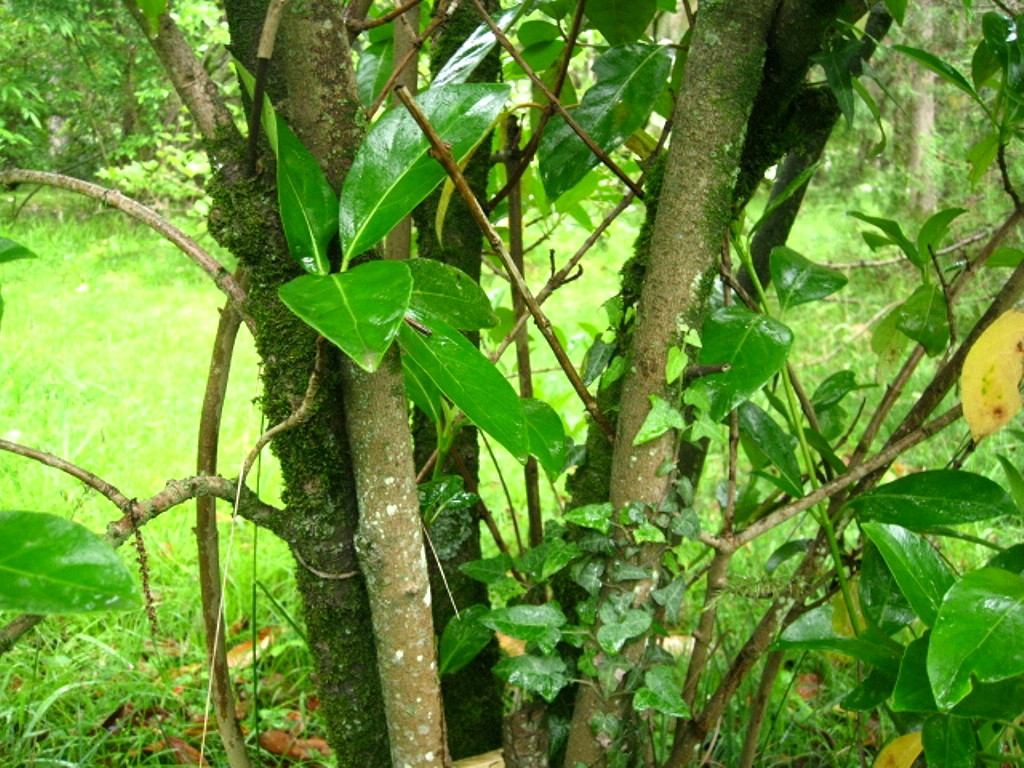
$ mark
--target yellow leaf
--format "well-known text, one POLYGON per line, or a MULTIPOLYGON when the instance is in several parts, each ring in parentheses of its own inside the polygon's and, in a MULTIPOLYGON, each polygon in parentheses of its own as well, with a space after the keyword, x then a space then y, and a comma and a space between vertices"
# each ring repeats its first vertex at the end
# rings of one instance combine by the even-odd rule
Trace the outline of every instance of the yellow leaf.
POLYGON ((961 375, 961 390, 964 414, 975 442, 997 431, 1009 422, 1022 406, 1019 388, 1024 368, 1024 312, 1011 310, 1006 312, 981 334, 966 356, 961 375))
MULTIPOLYGON (((855 637, 857 633, 853 625, 844 597, 841 592, 833 596, 831 603, 833 608, 832 621, 832 628, 835 633, 841 636, 850 638, 855 637)), ((860 604, 859 597, 858 582, 852 579, 849 583, 849 592, 857 616, 858 626, 862 627, 866 624, 860 604)))
POLYGON ((880 753, 874 763, 872 768, 909 768, 922 751, 921 732, 913 732, 899 737, 888 743, 880 753))

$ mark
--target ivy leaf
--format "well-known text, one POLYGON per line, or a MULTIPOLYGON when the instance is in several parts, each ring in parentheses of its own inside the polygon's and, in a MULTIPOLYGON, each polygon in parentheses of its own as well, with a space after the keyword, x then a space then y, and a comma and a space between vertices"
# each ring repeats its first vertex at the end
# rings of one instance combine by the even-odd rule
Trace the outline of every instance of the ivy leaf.
POLYGON ((681 686, 675 682, 675 667, 663 664, 651 667, 644 674, 644 686, 636 691, 633 701, 633 706, 636 711, 643 711, 649 709, 653 709, 666 715, 679 718, 690 716, 690 710, 681 697, 681 686))
POLYGON ((861 524, 862 530, 879 550, 901 591, 916 614, 926 625, 933 626, 943 597, 954 581, 954 577, 945 563, 925 538, 899 526, 873 522, 861 524))
POLYGON ((673 625, 678 623, 683 600, 686 592, 686 581, 682 578, 673 578, 664 586, 654 590, 651 594, 655 601, 665 609, 665 617, 668 623, 673 625))
POLYGON ((494 557, 471 561, 460 565, 459 569, 466 575, 475 580, 489 585, 494 584, 504 579, 512 567, 512 558, 506 553, 501 553, 494 557))
POLYGON ((561 638, 560 628, 568 622, 561 610, 552 603, 538 605, 519 605, 493 609, 481 618, 481 623, 491 629, 536 645, 544 654, 550 654, 561 638))
POLYGON ((701 337, 703 345, 699 357, 700 365, 714 365, 729 364, 730 368, 727 372, 708 375, 699 380, 708 397, 710 418, 716 421, 721 420, 726 414, 764 386, 784 365, 793 337, 788 327, 775 320, 737 305, 718 309, 705 321, 701 337))
POLYGON ((781 310, 829 296, 844 287, 848 279, 839 271, 816 264, 796 251, 785 246, 777 246, 771 251, 770 264, 772 282, 778 295, 781 310))
POLYGON ((413 277, 413 289, 410 301, 410 308, 423 317, 440 319, 458 330, 477 330, 496 326, 499 320, 492 309, 489 298, 476 281, 457 268, 436 260, 427 258, 414 258, 406 262, 413 277))
POLYGON ((485 605, 476 604, 463 610, 449 621, 442 634, 439 647, 439 675, 452 674, 467 666, 487 645, 493 637, 493 633, 481 623, 480 619, 489 612, 485 605))
POLYGON ((973 679, 981 683, 993 683, 1024 674, 1024 578, 997 568, 984 568, 966 574, 948 590, 934 624, 927 660, 928 675, 937 704, 942 709, 949 709, 970 694, 973 679))
POLYGON ((428 336, 402 322, 398 337, 402 349, 430 378, 440 391, 476 425, 495 439, 521 461, 530 452, 522 402, 510 384, 486 357, 458 331, 439 319, 423 320, 428 336))
MULTIPOLYGON (((630 43, 609 49, 595 60, 594 67, 597 83, 584 94, 580 107, 573 111, 572 117, 603 151, 610 152, 622 145, 631 135, 645 124, 659 94, 667 82, 671 61, 668 50, 662 46, 639 43, 630 43)), ((538 151, 538 159, 543 186, 549 198, 554 200, 575 186, 600 161, 561 116, 553 119, 541 139, 538 151)), ((628 4, 629 16, 634 14, 633 4, 628 4)))
POLYGON ((360 367, 369 372, 376 370, 403 322, 412 290, 412 278, 405 263, 398 261, 371 261, 340 274, 300 276, 279 288, 279 295, 283 303, 299 317, 350 356, 360 367))
POLYGON ((613 505, 609 502, 590 504, 568 510, 564 515, 565 521, 584 527, 596 530, 606 535, 611 531, 612 523, 611 519, 615 510, 613 505))
POLYGON ((675 407, 663 399, 655 395, 650 395, 651 408, 636 435, 633 441, 633 445, 640 445, 655 439, 674 429, 679 430, 684 429, 686 425, 682 415, 675 407))
POLYGON ((914 473, 877 487, 850 500, 847 506, 857 511, 861 520, 893 524, 916 530, 926 530, 937 526, 954 525, 1008 515, 1015 515, 1016 509, 1010 496, 996 483, 983 476, 960 470, 932 470, 914 473))
MULTIPOLYGON (((344 267, 356 255, 374 246, 445 178, 445 171, 429 154, 429 142, 408 112, 400 106, 389 111, 372 126, 360 147, 344 184, 339 201, 339 224, 344 267)), ((456 161, 462 161, 485 138, 502 109, 510 88, 506 84, 474 83, 445 85, 429 89, 418 96, 419 106, 442 139, 448 144, 456 161)))
MULTIPOLYGON (((641 635, 650 628, 652 621, 651 615, 644 610, 631 608, 625 611, 611 621, 607 621, 598 628, 597 635, 597 640, 599 644, 606 652, 614 654, 619 652, 628 640, 641 635)), ((603 614, 602 619, 606 618, 603 614)))
POLYGON ((0 610, 41 614, 134 609, 141 603, 138 587, 129 571, 113 549, 100 538, 78 524, 53 515, 24 511, 0 510, 0 539, 3 543, 3 553, 0 557, 0 610))
POLYGON ((511 685, 515 685, 539 695, 550 703, 570 681, 568 665, 559 656, 538 656, 531 653, 517 656, 504 658, 494 667, 493 673, 511 685))

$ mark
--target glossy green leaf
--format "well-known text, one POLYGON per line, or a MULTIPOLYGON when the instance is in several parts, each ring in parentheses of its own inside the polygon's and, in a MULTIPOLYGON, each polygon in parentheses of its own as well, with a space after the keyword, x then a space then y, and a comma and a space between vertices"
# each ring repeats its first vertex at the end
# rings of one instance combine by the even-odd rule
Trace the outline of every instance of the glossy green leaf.
POLYGON ((993 132, 983 137, 969 148, 966 157, 971 167, 968 178, 972 185, 977 183, 988 171, 998 154, 1000 143, 1000 136, 998 132, 993 132))
POLYGON ((492 631, 483 625, 479 620, 489 612, 486 606, 478 604, 466 608, 450 619, 442 634, 439 646, 439 675, 455 673, 471 662, 487 645, 493 637, 492 631))
POLYGON ((1020 543, 1007 548, 991 558, 986 564, 986 567, 999 568, 1020 576, 1024 576, 1024 543, 1020 543))
POLYGON ((816 264, 794 250, 785 246, 777 246, 771 251, 770 264, 772 281, 779 299, 781 312, 795 306, 829 296, 844 287, 848 279, 839 271, 816 264))
POLYGON ((465 482, 461 476, 455 475, 442 475, 433 479, 420 483, 417 488, 417 492, 420 510, 426 524, 430 526, 443 512, 464 509, 474 505, 479 501, 479 497, 474 493, 465 490, 465 482))
POLYGON ((875 545, 868 541, 864 547, 860 576, 858 582, 858 592, 861 609, 866 618, 887 635, 892 635, 915 620, 915 613, 903 595, 889 568, 875 545))
POLYGON ((682 605, 687 589, 686 580, 681 577, 675 577, 663 586, 653 590, 651 594, 655 601, 664 608, 664 617, 669 625, 675 625, 679 623, 682 605))
POLYGON ((995 249, 990 256, 984 263, 985 267, 995 268, 1000 267, 1016 268, 1020 263, 1024 262, 1024 249, 1007 246, 1002 246, 995 249))
POLYGON ((631 608, 613 617, 609 616, 607 620, 602 612, 603 622, 597 631, 597 642, 606 652, 614 654, 619 652, 628 640, 641 635, 650 628, 652 621, 651 614, 641 609, 631 608))
POLYGON ((40 614, 132 609, 141 605, 140 594, 134 579, 114 550, 100 538, 78 524, 53 515, 34 512, 0 510, 0 541, 4 542, 0 555, 0 610, 40 614))
POLYGON ((281 220, 290 252, 306 271, 318 275, 326 275, 330 270, 327 246, 338 230, 337 212, 338 200, 318 162, 302 144, 288 126, 278 117, 277 187, 281 220))
POLYGON ((1012 721, 1020 717, 1024 708, 1024 676, 1018 676, 998 682, 987 684, 975 683, 970 694, 958 703, 950 712, 961 717, 973 717, 994 720, 1012 721))
POLYGON ((983 476, 960 470, 931 470, 910 474, 855 497, 848 502, 848 506, 856 510, 861 520, 895 524, 915 530, 927 529, 935 526, 954 525, 1008 515, 1016 515, 1016 509, 1010 496, 996 483, 983 476))
POLYGON ((876 668, 872 668, 863 681, 840 700, 840 706, 845 710, 853 712, 862 712, 874 709, 883 703, 892 693, 896 679, 892 673, 876 668))
POLYGON ((916 614, 926 625, 933 626, 943 597, 954 581, 954 577, 945 563, 925 538, 897 525, 871 522, 862 524, 862 530, 879 550, 901 591, 916 614))
MULTIPOLYGON (((261 125, 274 155, 277 156, 279 151, 278 132, 278 120, 269 96, 264 93, 264 102, 260 113, 261 125)), ((233 58, 232 62, 240 81, 251 99, 254 94, 255 78, 238 60, 233 58)))
POLYGON ((512 558, 506 553, 501 553, 496 556, 468 562, 459 566, 459 570, 471 578, 489 585, 494 584, 505 578, 512 567, 512 558))
POLYGON ((21 244, 0 236, 0 264, 22 259, 34 258, 38 258, 37 254, 21 244))
POLYGON ((752 441, 774 467, 779 470, 778 484, 785 492, 794 497, 802 497, 802 479, 799 465, 794 451, 795 439, 778 425, 770 415, 758 406, 749 401, 742 404, 738 409, 738 421, 741 435, 752 441))
POLYGON ((812 395, 811 402, 816 412, 820 414, 838 404, 851 392, 859 388, 856 382, 856 377, 853 371, 847 370, 841 370, 832 374, 822 381, 812 395))
POLYGON ((903 45, 895 45, 891 47, 911 58, 937 75, 942 79, 966 93, 980 105, 984 106, 983 102, 966 78, 953 66, 933 54, 923 50, 903 45))
POLYGON ((565 465, 566 453, 566 436, 562 420, 548 403, 534 398, 527 398, 522 400, 529 445, 529 453, 536 458, 541 467, 553 478, 560 475, 565 465))
POLYGON ((445 413, 442 395, 440 391, 423 369, 407 354, 402 354, 401 358, 404 384, 408 398, 428 417, 438 430, 443 428, 445 413))
MULTIPOLYGON (((444 85, 464 83, 468 80, 473 71, 486 57, 498 42, 487 23, 481 23, 451 56, 431 82, 431 89, 444 85)), ((515 21, 533 5, 533 1, 516 4, 494 17, 494 22, 503 32, 507 32, 515 21)))
POLYGON ((1006 457, 1001 454, 997 454, 997 458, 1006 477, 1011 497, 1013 500, 1019 516, 1024 520, 1024 476, 1016 466, 1006 457))
POLYGON ((641 37, 652 20, 657 9, 657 0, 635 0, 625 3, 620 0, 588 0, 586 7, 586 15, 590 22, 605 38, 612 45, 633 42, 641 37))
MULTIPOLYGON (((609 49, 595 60, 593 69, 598 82, 584 94, 580 107, 572 111, 573 118, 603 151, 610 152, 622 145, 628 137, 645 124, 660 91, 665 87, 672 60, 667 49, 661 46, 637 43, 631 43, 609 49)), ((551 120, 537 150, 543 187, 552 201, 576 185, 600 161, 560 116, 551 120)))
POLYGON ((279 295, 283 303, 304 321, 345 352, 363 369, 371 372, 376 370, 403 322, 412 291, 412 279, 405 263, 398 261, 371 261, 340 274, 301 276, 280 287, 279 295))
POLYGON ((671 404, 656 395, 650 395, 651 408, 636 435, 633 441, 633 445, 640 445, 655 439, 674 429, 679 430, 684 429, 686 425, 681 412, 671 404))
POLYGON ((925 722, 922 731, 922 743, 929 768, 974 768, 977 764, 977 740, 975 728, 969 719, 946 715, 934 715, 925 722))
POLYGON ((644 685, 635 692, 633 700, 633 707, 637 712, 652 709, 666 715, 679 718, 690 716, 690 710, 681 697, 682 685, 675 681, 675 668, 669 665, 661 664, 652 667, 644 672, 644 685))
POLYGON ((904 303, 897 308, 897 328, 910 338, 920 343, 930 356, 941 354, 949 344, 950 334, 945 297, 941 286, 929 284, 919 286, 904 303))
POLYGON ((803 615, 787 628, 772 647, 776 650, 799 649, 827 650, 850 656, 887 671, 894 676, 898 669, 899 647, 883 636, 876 636, 868 630, 859 637, 848 637, 837 633, 833 626, 833 608, 831 604, 825 604, 803 615))
POLYGON ((927 672, 927 658, 930 639, 930 632, 910 642, 904 653, 890 703, 893 710, 899 712, 937 712, 935 700, 932 694, 927 672))
POLYGON ((409 306, 420 316, 427 318, 437 318, 460 330, 477 330, 497 325, 498 319, 486 294, 474 280, 457 268, 433 259, 415 258, 407 261, 413 280, 413 290, 409 306))
POLYGON ((602 340, 598 335, 586 354, 581 375, 584 386, 588 386, 596 380, 604 371, 616 353, 617 346, 615 342, 608 343, 602 340))
POLYGON ((932 255, 939 247, 946 235, 952 222, 967 210, 955 207, 942 210, 928 218, 922 226, 917 237, 916 248, 922 259, 931 259, 932 255))
POLYGON ((365 107, 372 105, 379 96, 393 70, 393 63, 394 46, 390 39, 368 45, 359 55, 356 76, 357 89, 359 94, 360 100, 365 107))
POLYGON ((545 654, 551 653, 561 638, 561 627, 567 623, 567 619, 561 610, 553 602, 539 605, 518 605, 493 609, 481 618, 481 623, 491 629, 535 645, 545 654))
POLYGON ((1024 578, 997 568, 985 568, 965 575, 948 590, 934 625, 927 660, 928 674, 938 707, 947 710, 970 694, 973 679, 981 683, 994 683, 1024 674, 1024 578))
POLYGON ((730 364, 730 370, 698 379, 708 396, 710 417, 717 421, 761 388, 783 367, 793 338, 791 330, 780 322, 737 305, 718 309, 706 319, 701 336, 703 345, 698 359, 701 365, 730 364))
MULTIPOLYGON (((359 149, 341 192, 338 215, 344 266, 354 256, 374 246, 445 178, 444 169, 428 154, 429 142, 403 106, 392 109, 372 126, 359 149)), ((510 87, 506 84, 475 83, 443 85, 426 91, 417 98, 420 107, 441 138, 446 142, 457 162, 465 158, 488 133, 503 108, 510 87)))
POLYGON ((539 695, 547 701, 551 703, 562 689, 571 682, 568 667, 564 660, 557 656, 537 656, 532 653, 518 656, 503 658, 493 669, 494 674, 508 683, 539 695))
POLYGON ((835 97, 847 124, 852 124, 855 104, 851 61, 860 54, 861 48, 860 41, 854 38, 838 36, 827 40, 825 50, 811 57, 812 61, 820 65, 824 70, 828 85, 835 97))
POLYGON ((613 505, 609 502, 591 504, 567 510, 564 515, 564 519, 568 522, 584 527, 596 530, 606 535, 611 531, 612 523, 612 516, 615 510, 613 505))
POLYGON ((522 461, 529 452, 529 439, 527 433, 523 406, 516 392, 505 378, 485 356, 458 331, 442 321, 423 319, 423 325, 430 331, 427 336, 402 322, 398 337, 402 350, 426 373, 442 393, 475 424, 522 461))

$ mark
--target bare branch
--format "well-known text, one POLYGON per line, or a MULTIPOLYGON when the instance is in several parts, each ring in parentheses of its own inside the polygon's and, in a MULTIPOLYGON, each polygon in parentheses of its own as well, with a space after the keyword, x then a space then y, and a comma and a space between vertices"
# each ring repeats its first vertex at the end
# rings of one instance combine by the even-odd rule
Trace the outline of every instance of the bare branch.
POLYGON ((119 489, 92 473, 53 454, 16 443, 0 439, 0 450, 30 458, 52 468, 57 469, 68 474, 102 494, 123 512, 128 513, 132 508, 133 502, 124 495, 119 489))
POLYGON ((232 274, 192 238, 151 209, 117 191, 72 177, 60 174, 20 169, 0 171, 0 184, 23 183, 33 183, 56 187, 94 198, 122 212, 153 229, 175 245, 209 276, 215 284, 234 304, 236 310, 240 312, 248 328, 254 330, 253 320, 243 312, 246 293, 232 274))

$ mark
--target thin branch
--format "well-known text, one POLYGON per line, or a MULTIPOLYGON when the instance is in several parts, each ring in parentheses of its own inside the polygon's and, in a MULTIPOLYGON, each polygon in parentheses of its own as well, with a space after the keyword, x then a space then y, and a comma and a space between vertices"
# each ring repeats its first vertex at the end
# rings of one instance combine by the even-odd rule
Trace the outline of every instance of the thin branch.
POLYGON ((151 209, 117 191, 71 177, 59 174, 21 169, 0 171, 0 184, 25 183, 34 183, 56 187, 97 199, 106 205, 117 209, 154 230, 175 245, 209 276, 221 291, 230 298, 250 329, 254 328, 252 319, 243 312, 246 293, 232 274, 193 239, 151 209))
POLYGON ((550 322, 531 293, 499 235, 491 224, 446 145, 405 88, 399 87, 394 90, 397 96, 407 108, 431 143, 433 156, 441 163, 469 208, 471 213, 492 247, 499 256, 515 288, 522 296, 541 333, 544 337, 577 394, 595 421, 610 439, 614 437, 614 432, 594 398, 586 388, 564 349, 552 330, 550 322))
POLYGON ((0 439, 0 450, 29 458, 70 475, 100 493, 126 514, 132 509, 133 502, 129 499, 116 487, 92 473, 53 454, 9 441, 0 439))
POLYGON ((559 99, 528 64, 508 38, 495 23, 479 0, 472 0, 473 4, 500 44, 523 70, 537 88, 543 93, 555 110, 603 164, 607 167, 638 197, 643 199, 643 191, 594 141, 569 113, 559 99))
POLYGON ((246 169, 249 176, 255 175, 260 124, 267 79, 269 75, 269 64, 272 57, 277 34, 283 12, 289 0, 271 0, 266 12, 256 55, 252 101, 247 127, 248 132, 246 154, 246 169))
POLYGON ((371 19, 363 19, 349 18, 345 20, 348 27, 352 32, 357 33, 386 24, 403 15, 406 11, 410 10, 420 4, 423 0, 410 0, 404 4, 397 6, 381 16, 371 19))

